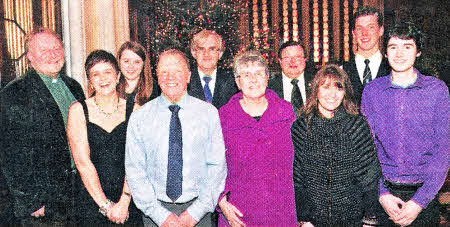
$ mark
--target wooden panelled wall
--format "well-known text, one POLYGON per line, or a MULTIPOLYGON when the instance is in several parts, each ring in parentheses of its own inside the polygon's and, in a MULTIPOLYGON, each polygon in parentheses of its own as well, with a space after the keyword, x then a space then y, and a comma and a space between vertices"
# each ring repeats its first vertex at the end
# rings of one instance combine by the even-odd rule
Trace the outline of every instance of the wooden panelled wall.
POLYGON ((302 42, 306 49, 307 55, 311 61, 318 65, 328 62, 337 62, 348 61, 350 57, 356 50, 356 46, 353 42, 350 25, 350 21, 353 14, 357 7, 369 5, 378 8, 383 12, 383 1, 351 0, 251 0, 247 2, 247 10, 242 17, 249 19, 241 20, 241 32, 245 33, 249 35, 246 45, 250 44, 258 49, 262 50, 269 53, 267 57, 273 61, 276 56, 277 50, 282 43, 290 40, 302 42))
MULTIPOLYGON (((329 62, 340 62, 348 60, 355 50, 355 46, 352 42, 350 26, 350 20, 354 11, 358 6, 367 5, 378 8, 383 12, 384 0, 247 0, 245 8, 240 16, 239 37, 241 40, 241 49, 251 46, 256 48, 265 53, 271 63, 276 63, 276 55, 279 47, 284 41, 291 40, 298 40, 302 42, 306 48, 307 55, 310 61, 313 61, 315 65, 319 65, 329 62)), ((130 22, 130 38, 140 42, 150 50, 148 41, 150 39, 146 22, 150 19, 146 16, 139 13, 138 6, 129 0, 130 22)))
POLYGON ((59 0, 4 0, 0 7, 0 28, 0 40, 1 48, 0 50, 2 58, 0 62, 1 76, 2 74, 1 81, 2 86, 16 77, 23 74, 29 67, 24 55, 25 53, 24 40, 27 33, 33 30, 33 28, 41 26, 46 28, 50 28, 60 34, 62 30, 61 17, 61 9, 59 0))

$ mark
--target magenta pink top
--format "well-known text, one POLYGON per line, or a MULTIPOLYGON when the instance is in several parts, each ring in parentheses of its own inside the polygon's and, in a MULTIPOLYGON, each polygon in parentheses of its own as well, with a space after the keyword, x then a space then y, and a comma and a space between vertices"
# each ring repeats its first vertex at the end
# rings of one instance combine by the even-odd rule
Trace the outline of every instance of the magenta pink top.
MULTIPOLYGON (((268 102, 268 108, 258 121, 243 111, 239 101, 242 97, 241 92, 233 96, 228 103, 219 110, 226 150, 226 156, 228 171, 224 194, 228 194, 228 201, 235 205, 243 214, 242 220, 249 226, 296 226, 296 213, 294 197, 292 169, 293 165, 293 147, 291 139, 290 126, 296 118, 290 103, 278 97, 274 91, 267 89, 265 95, 268 102)), ((219 227, 228 225, 222 213, 219 218, 219 227)))

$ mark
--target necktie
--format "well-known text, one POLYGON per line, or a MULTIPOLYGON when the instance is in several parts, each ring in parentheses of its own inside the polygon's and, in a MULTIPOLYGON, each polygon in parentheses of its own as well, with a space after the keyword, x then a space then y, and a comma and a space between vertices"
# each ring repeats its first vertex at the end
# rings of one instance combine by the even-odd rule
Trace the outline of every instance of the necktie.
POLYGON ((167 176, 166 193, 171 200, 175 201, 181 196, 182 192, 182 170, 183 166, 182 149, 182 130, 180 120, 178 116, 178 112, 181 108, 177 105, 172 105, 168 107, 172 113, 170 123, 169 142, 168 161, 167 176))
POLYGON ((303 106, 303 101, 302 97, 298 84, 299 79, 293 79, 292 78, 291 83, 293 86, 291 97, 291 103, 293 107, 294 111, 296 111, 303 106))
POLYGON ((372 80, 372 76, 371 71, 369 67, 370 60, 369 59, 365 59, 364 61, 365 65, 365 67, 363 75, 363 84, 364 86, 372 80))
POLYGON ((212 95, 211 91, 209 87, 209 83, 211 79, 212 78, 208 76, 204 76, 203 79, 205 81, 205 85, 204 88, 203 88, 206 101, 208 101, 210 104, 212 101, 212 95))

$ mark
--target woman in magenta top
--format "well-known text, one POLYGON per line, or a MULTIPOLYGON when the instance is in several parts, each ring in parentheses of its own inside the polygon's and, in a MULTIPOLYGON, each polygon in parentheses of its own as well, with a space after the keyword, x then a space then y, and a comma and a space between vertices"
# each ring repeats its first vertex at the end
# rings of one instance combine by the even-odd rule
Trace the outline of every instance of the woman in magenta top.
POLYGON ((241 91, 232 97, 228 103, 219 110, 226 150, 228 173, 224 192, 219 200, 219 206, 223 214, 219 218, 219 226, 296 226, 296 219, 292 172, 293 158, 293 148, 290 131, 290 126, 295 119, 295 115, 289 102, 279 98, 272 90, 266 89, 269 77, 267 64, 264 58, 256 51, 248 51, 236 56, 234 63, 234 73, 236 83, 241 91))

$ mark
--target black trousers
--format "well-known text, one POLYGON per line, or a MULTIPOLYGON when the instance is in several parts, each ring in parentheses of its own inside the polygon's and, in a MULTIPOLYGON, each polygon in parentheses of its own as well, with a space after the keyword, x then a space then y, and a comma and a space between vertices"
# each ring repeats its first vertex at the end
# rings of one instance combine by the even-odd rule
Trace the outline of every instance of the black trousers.
MULTIPOLYGON (((439 202, 438 201, 437 194, 434 199, 430 202, 426 208, 422 210, 414 221, 408 226, 416 226, 431 227, 435 226, 438 227, 440 222, 439 202)), ((422 185, 413 186, 415 185, 403 185, 386 181, 385 184, 391 194, 401 199, 405 202, 409 201, 413 196, 417 190, 422 185)), ((380 226, 400 226, 395 224, 391 219, 390 221, 388 214, 386 213, 381 205, 379 205, 379 211, 377 217, 380 226)))

